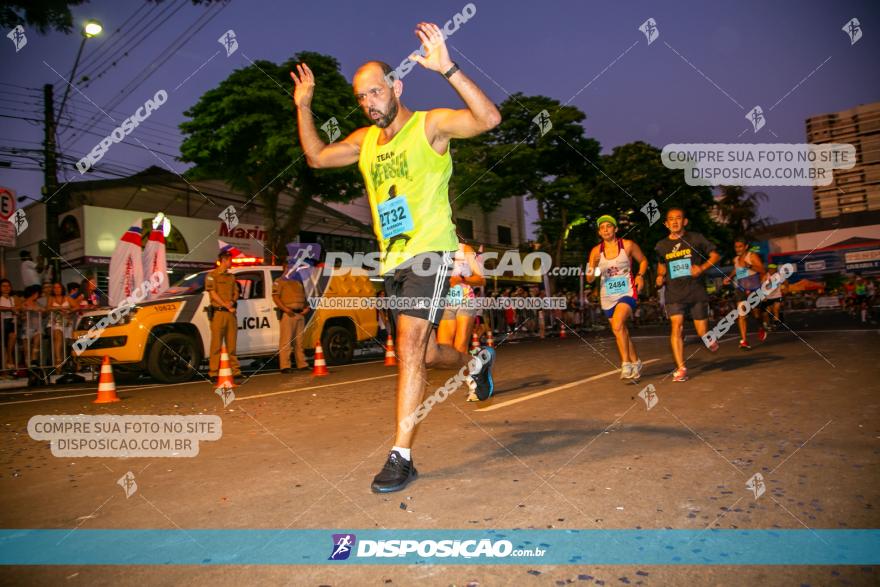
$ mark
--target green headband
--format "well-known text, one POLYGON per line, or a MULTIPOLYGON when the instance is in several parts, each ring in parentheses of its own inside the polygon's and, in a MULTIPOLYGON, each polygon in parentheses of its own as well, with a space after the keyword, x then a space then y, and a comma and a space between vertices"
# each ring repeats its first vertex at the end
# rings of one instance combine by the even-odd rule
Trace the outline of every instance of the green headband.
POLYGON ((600 217, 599 217, 597 221, 597 229, 602 223, 606 222, 610 223, 616 227, 617 227, 617 222, 612 216, 608 215, 604 215, 600 217))

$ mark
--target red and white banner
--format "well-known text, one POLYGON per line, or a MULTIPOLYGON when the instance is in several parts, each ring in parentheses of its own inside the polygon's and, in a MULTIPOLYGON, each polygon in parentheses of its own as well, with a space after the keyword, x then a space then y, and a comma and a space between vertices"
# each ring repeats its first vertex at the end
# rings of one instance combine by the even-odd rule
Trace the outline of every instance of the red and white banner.
POLYGON ((151 280, 151 287, 147 299, 155 299, 169 288, 169 283, 167 269, 166 250, 163 232, 163 228, 160 222, 158 229, 154 228, 151 232, 149 238, 143 252, 143 270, 146 277, 151 280), (157 274, 162 277, 161 281, 157 278, 152 277, 157 274), (161 283, 156 287, 154 283, 161 283))
POLYGON ((109 272, 109 305, 117 306, 141 286, 144 280, 141 245, 142 237, 140 222, 130 227, 122 237, 119 242, 111 257, 109 272))

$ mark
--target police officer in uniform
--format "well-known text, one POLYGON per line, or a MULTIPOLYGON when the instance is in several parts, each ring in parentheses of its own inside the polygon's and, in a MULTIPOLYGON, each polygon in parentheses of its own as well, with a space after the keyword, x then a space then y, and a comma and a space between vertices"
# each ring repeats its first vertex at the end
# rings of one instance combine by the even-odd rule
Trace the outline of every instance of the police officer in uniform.
POLYGON ((297 369, 308 369, 303 347, 303 335, 305 324, 305 319, 310 309, 306 302, 304 287, 301 281, 293 279, 285 279, 281 276, 274 281, 272 292, 276 310, 279 314, 280 330, 279 348, 281 373, 292 373, 291 362, 291 338, 293 337, 297 369))
POLYGON ((236 354, 237 327, 236 312, 236 303, 239 296, 238 289, 234 276, 229 272, 232 262, 230 251, 222 250, 218 256, 219 266, 207 274, 205 281, 205 289, 209 294, 211 306, 211 333, 209 375, 213 378, 218 375, 222 343, 225 342, 233 375, 236 379, 242 376, 236 354))

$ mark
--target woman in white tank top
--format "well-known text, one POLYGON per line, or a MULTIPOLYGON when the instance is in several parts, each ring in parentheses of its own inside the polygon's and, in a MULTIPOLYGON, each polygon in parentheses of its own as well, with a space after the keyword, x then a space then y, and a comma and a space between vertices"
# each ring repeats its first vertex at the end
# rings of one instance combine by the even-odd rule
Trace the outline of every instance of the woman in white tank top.
POLYGON ((621 379, 637 381, 640 377, 642 365, 628 331, 627 321, 633 314, 636 307, 638 294, 644 287, 644 275, 648 268, 648 261, 637 244, 630 240, 617 237, 617 222, 612 216, 604 215, 597 220, 598 233, 602 241, 590 251, 586 278, 589 283, 596 277, 600 277, 600 297, 602 310, 610 321, 621 358, 621 379), (631 268, 632 260, 638 262, 639 268, 635 277, 631 268))

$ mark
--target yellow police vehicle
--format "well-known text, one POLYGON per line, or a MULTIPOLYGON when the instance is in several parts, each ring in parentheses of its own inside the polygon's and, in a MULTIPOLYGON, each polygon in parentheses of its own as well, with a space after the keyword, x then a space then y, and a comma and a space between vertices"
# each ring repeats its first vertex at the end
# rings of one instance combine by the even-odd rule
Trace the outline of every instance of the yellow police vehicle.
MULTIPOLYGON (((116 325, 108 325, 95 339, 93 330, 92 339, 78 357, 79 364, 96 365, 108 356, 117 374, 133 376, 145 373, 163 383, 176 383, 190 380, 199 369, 210 347, 210 330, 207 309, 210 305, 208 294, 204 290, 206 271, 187 275, 157 299, 136 304, 116 325)), ((328 365, 350 363, 358 343, 374 340, 378 329, 376 310, 371 306, 328 308, 326 302, 335 297, 354 299, 375 297, 375 289, 364 271, 356 270, 324 269, 320 265, 304 283, 307 298, 322 298, 325 303, 307 315, 304 336, 304 349, 314 349, 319 340, 328 365)), ((236 311, 238 325, 237 355, 240 360, 270 358, 277 354, 279 347, 279 321, 272 298, 272 282, 286 270, 283 266, 234 266, 229 270, 235 277, 240 293, 236 311)), ((81 340, 110 312, 108 308, 84 313, 78 322, 73 337, 81 340)))

